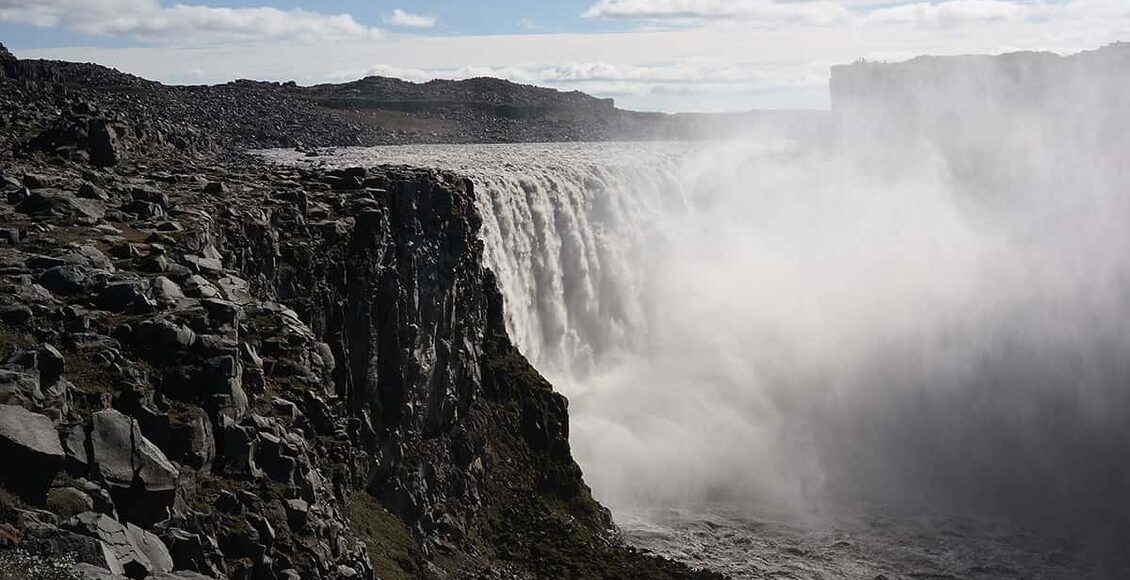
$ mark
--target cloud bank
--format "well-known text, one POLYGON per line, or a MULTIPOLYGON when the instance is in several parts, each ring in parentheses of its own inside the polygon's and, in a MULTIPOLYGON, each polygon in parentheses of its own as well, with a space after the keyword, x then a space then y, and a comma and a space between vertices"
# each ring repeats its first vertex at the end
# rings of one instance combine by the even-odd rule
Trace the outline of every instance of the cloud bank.
POLYGON ((157 0, 0 0, 0 22, 18 23, 47 28, 63 28, 87 35, 127 37, 149 42, 186 44, 281 39, 315 40, 336 39, 370 39, 379 37, 380 31, 362 24, 348 14, 329 15, 300 9, 284 10, 268 7, 231 8, 181 4, 168 5, 157 0))

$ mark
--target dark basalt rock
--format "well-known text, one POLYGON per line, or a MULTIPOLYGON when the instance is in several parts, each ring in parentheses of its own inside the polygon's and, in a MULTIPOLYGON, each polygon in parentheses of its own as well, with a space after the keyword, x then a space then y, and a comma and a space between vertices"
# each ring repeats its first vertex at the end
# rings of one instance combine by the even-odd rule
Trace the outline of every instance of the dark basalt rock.
POLYGON ((101 546, 104 554, 104 561, 95 563, 111 573, 139 579, 155 574, 171 572, 173 567, 173 561, 167 549, 159 538, 131 524, 124 525, 106 515, 91 512, 76 516, 64 524, 66 529, 96 539, 101 546))
POLYGON ((56 473, 62 468, 64 455, 58 434, 52 422, 48 417, 28 411, 22 407, 10 405, 0 405, 0 464, 5 466, 0 472, 0 482, 29 502, 41 505, 45 500, 48 489, 56 473))
MULTIPOLYGON (((268 166, 227 147, 355 139, 366 132, 306 97, 335 98, 336 90, 244 82, 217 87, 165 87, 91 65, 16 61, 19 82, 0 82, 0 189, 14 204, 0 207, 4 229, 16 232, 0 245, 0 398, 13 415, 36 417, 0 445, 0 460, 18 456, 27 473, 0 469, 0 485, 40 503, 53 488, 52 513, 27 511, 0 534, 26 540, 46 554, 79 553, 86 576, 278 578, 692 578, 688 568, 633 552, 620 543, 608 513, 591 498, 569 451, 566 402, 533 370, 506 337, 501 297, 483 258, 472 182, 447 172, 381 167, 353 168, 331 173, 268 166)), ((559 94, 527 90, 508 98, 502 87, 483 83, 428 86, 439 94, 464 85, 516 119, 529 106, 553 105, 559 94)), ((414 88, 372 82, 357 86, 397 92, 414 88)))
POLYGON ((101 220, 105 215, 105 208, 101 201, 86 199, 80 199, 69 193, 57 190, 40 189, 32 191, 28 197, 20 203, 16 208, 18 212, 33 215, 50 215, 87 218, 93 220, 101 220))
POLYGON ((104 410, 92 415, 89 439, 93 469, 110 489, 119 513, 127 520, 146 527, 168 518, 174 499, 179 472, 158 447, 143 436, 139 425, 135 420, 115 410, 104 410))
POLYGON ((107 119, 96 119, 89 122, 88 130, 88 150, 91 163, 96 166, 103 167, 111 167, 118 164, 122 154, 119 134, 123 134, 127 131, 123 126, 114 124, 107 119))

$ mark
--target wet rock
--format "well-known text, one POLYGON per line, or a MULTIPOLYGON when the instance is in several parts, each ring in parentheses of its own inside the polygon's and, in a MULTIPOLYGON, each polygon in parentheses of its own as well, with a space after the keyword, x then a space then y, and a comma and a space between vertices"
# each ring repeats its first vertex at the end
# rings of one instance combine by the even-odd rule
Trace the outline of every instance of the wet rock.
POLYGON ((0 465, 6 466, 0 472, 0 479, 6 488, 16 493, 27 501, 37 504, 43 503, 52 480, 63 465, 64 455, 59 436, 51 420, 46 416, 34 413, 22 407, 10 405, 0 405, 0 465))

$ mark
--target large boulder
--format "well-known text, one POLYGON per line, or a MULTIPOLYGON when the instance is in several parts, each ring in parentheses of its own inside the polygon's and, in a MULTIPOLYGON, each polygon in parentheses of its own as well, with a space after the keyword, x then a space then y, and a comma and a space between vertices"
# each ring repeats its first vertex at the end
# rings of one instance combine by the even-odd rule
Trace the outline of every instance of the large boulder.
POLYGON ((127 576, 131 578, 144 578, 151 575, 169 573, 173 567, 173 561, 168 550, 158 537, 131 524, 124 525, 106 515, 93 512, 85 512, 67 521, 63 526, 72 531, 97 539, 102 547, 104 559, 104 568, 112 573, 127 576))
POLYGON ((149 296, 149 287, 147 282, 143 280, 122 280, 110 284, 100 291, 96 300, 97 305, 112 312, 120 312, 128 310, 134 310, 147 311, 152 309, 157 305, 149 296))
POLYGON ((0 467, 0 479, 6 488, 14 492, 27 501, 39 505, 43 504, 52 480, 63 465, 64 455, 59 436, 51 420, 46 416, 34 413, 22 407, 10 405, 0 405, 0 467))
POLYGON ((90 438, 91 461, 96 471, 109 487, 119 513, 127 520, 145 527, 166 519, 173 504, 179 471, 156 445, 144 437, 138 422, 112 408, 92 414, 90 438))
POLYGON ((92 164, 101 167, 110 167, 115 165, 122 159, 122 148, 119 137, 126 132, 125 126, 119 123, 113 123, 105 119, 94 119, 88 123, 88 152, 92 164))
POLYGON ((17 206, 16 210, 21 213, 36 216, 64 216, 78 218, 86 218, 92 220, 100 220, 104 218, 106 210, 103 201, 79 198, 68 192, 51 189, 40 189, 34 191, 17 206))

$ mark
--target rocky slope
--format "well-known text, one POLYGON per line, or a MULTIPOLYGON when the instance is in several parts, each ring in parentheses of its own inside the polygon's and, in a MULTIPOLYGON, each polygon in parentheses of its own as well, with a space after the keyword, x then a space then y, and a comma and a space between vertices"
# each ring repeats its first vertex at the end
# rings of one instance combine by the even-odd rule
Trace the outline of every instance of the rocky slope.
MULTIPOLYGON (((250 142, 195 120, 229 116, 221 90, 201 99, 136 80, 137 92, 123 90, 122 78, 95 66, 19 62, 3 52, 0 86, 0 446, 0 578, 675 578, 712 577, 625 547, 605 510, 592 499, 569 452, 567 405, 509 343, 493 275, 483 267, 472 183, 454 174, 401 167, 359 168, 325 173, 261 166, 232 147, 250 142), (99 77, 114 77, 112 91, 100 86, 99 77)), ((311 122, 303 136, 335 131, 321 116, 276 111, 279 131, 311 122)), ((270 107, 271 101, 239 98, 240 106, 270 107)))
MULTIPOLYGON (((155 128, 187 122, 214 140, 246 148, 307 147, 425 143, 495 143, 676 139, 697 139, 747 135, 752 131, 804 137, 824 130, 828 115, 817 111, 783 111, 697 115, 636 112, 616 108, 610 99, 598 99, 579 92, 564 92, 489 78, 413 83, 387 77, 371 77, 348 83, 310 86, 242 80, 214 86, 167 86, 93 64, 9 59, 8 75, 58 85, 80 94, 103 109, 127 114, 137 124, 155 128)), ((200 135, 186 137, 195 144, 200 135)))

